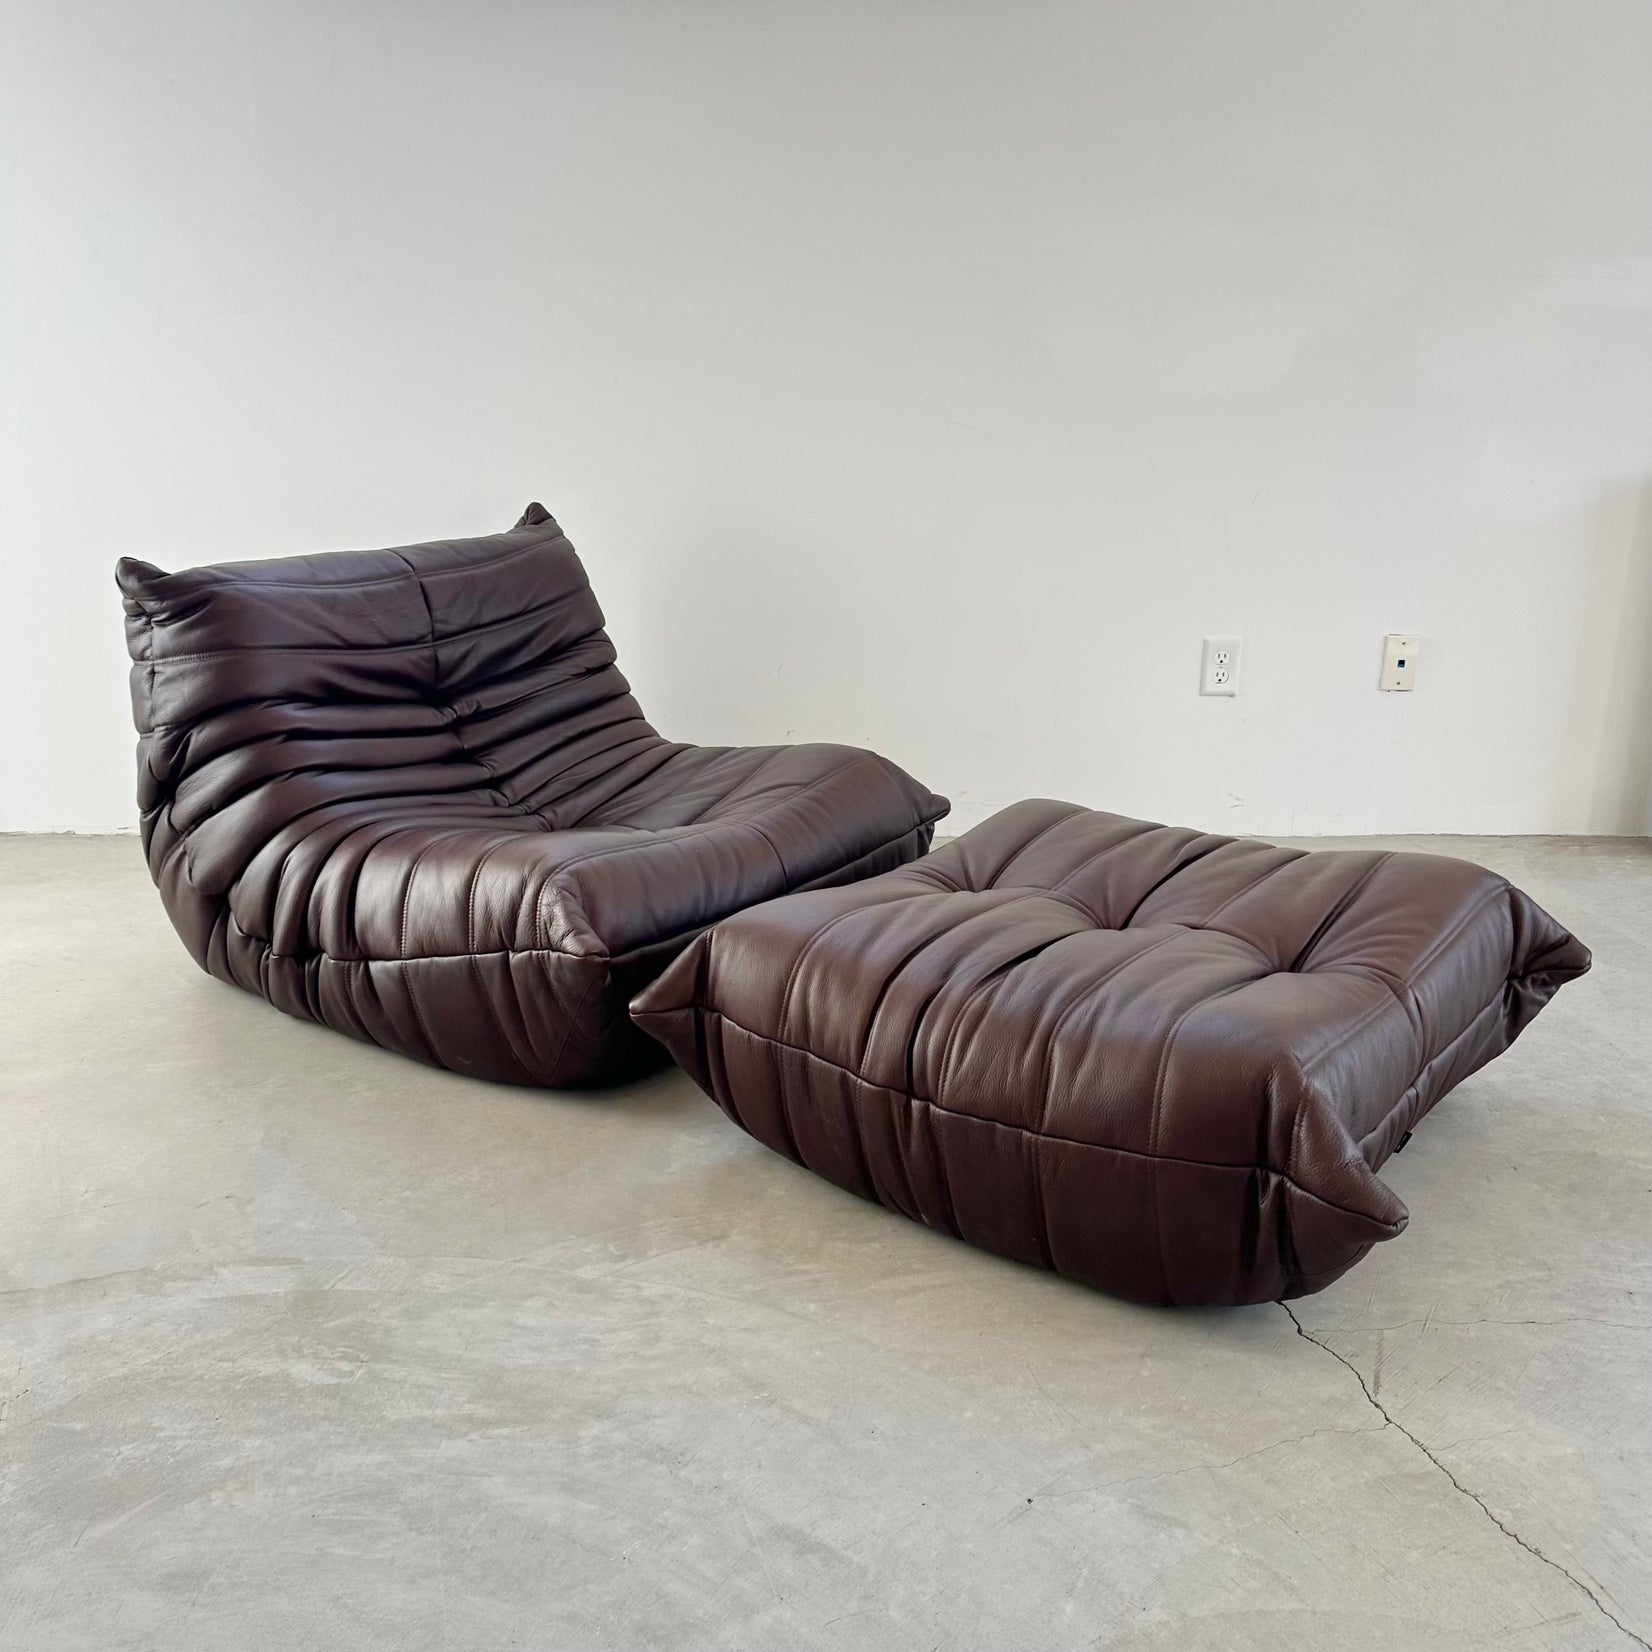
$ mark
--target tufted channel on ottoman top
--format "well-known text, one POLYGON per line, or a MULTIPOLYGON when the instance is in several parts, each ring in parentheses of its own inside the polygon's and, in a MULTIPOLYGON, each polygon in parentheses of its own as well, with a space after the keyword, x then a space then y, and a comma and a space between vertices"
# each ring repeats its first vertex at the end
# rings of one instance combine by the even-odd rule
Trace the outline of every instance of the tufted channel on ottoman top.
POLYGON ((794 895, 737 914, 698 939, 633 1005, 633 1012, 733 1119, 764 1143, 850 1190, 976 1244, 1146 1303, 1259 1302, 1319 1290, 1407 1223, 1406 1207, 1374 1174, 1419 1119, 1458 1082, 1505 1048, 1563 982, 1589 968, 1589 952, 1518 889, 1469 862, 1413 853, 1292 850, 1034 800, 1011 808, 924 860, 851 887, 794 895))

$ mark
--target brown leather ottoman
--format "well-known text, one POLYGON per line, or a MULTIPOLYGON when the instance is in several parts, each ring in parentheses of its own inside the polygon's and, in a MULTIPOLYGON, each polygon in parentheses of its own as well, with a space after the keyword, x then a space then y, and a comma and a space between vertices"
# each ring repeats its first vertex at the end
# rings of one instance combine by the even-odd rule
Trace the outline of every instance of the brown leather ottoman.
POLYGON ((925 860, 851 886, 793 895, 742 911, 703 935, 634 1001, 632 1012, 733 1119, 764 1143, 855 1193, 976 1244, 1143 1302, 1234 1304, 1301 1295, 1322 1288, 1407 1223, 1406 1207, 1374 1174, 1428 1110, 1459 1081, 1506 1048, 1561 984, 1589 968, 1589 951, 1505 879, 1465 862, 1424 854, 1284 849, 1034 800, 1014 806, 925 860))

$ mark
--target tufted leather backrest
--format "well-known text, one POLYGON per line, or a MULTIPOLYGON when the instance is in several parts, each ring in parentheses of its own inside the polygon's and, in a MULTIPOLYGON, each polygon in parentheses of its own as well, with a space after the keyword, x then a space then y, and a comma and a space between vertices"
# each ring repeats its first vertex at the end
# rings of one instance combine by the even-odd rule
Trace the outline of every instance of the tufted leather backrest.
POLYGON ((219 564, 170 573, 128 557, 117 564, 117 581, 125 599, 135 705, 151 724, 176 725, 255 699, 416 702, 449 701, 500 676, 517 676, 550 666, 573 650, 613 659, 600 608, 573 547, 543 507, 534 504, 510 533, 391 549, 219 564))
POLYGON ((381 833, 403 824, 482 818, 505 829, 563 825, 678 750, 649 727, 617 667, 600 608, 577 555, 555 521, 536 503, 509 533, 400 548, 214 565, 173 573, 127 558, 116 569, 125 609, 139 750, 139 805, 151 870, 180 902, 226 893, 260 853, 280 855, 284 830, 302 818, 308 833, 331 818, 345 831, 359 818, 381 833))

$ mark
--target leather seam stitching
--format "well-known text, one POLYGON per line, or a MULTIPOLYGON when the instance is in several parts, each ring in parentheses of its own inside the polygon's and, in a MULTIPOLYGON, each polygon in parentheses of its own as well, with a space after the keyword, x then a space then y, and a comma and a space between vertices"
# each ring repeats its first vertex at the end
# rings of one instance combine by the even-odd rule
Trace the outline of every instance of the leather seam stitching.
MULTIPOLYGON (((431 677, 430 692, 433 697, 440 693, 440 659, 437 647, 436 631, 433 610, 421 576, 410 560, 399 552, 393 552, 407 567, 417 589, 427 618, 428 638, 426 646, 429 650, 431 666, 431 677)), ((372 652, 371 648, 351 652, 372 652)), ((451 726, 451 715, 447 720, 451 726)))
MULTIPOLYGON (((397 963, 456 961, 470 956, 485 958, 503 955, 559 957, 581 962, 597 960, 622 965, 641 952, 682 940, 688 942, 716 924, 740 915, 739 911, 697 922, 657 939, 626 948, 619 952, 575 953, 543 941, 543 923, 539 903, 547 883, 535 898, 535 932, 541 939, 536 945, 495 948, 473 953, 430 953, 394 958, 342 956, 317 947, 297 953, 277 953, 269 939, 244 930, 232 912, 228 917, 242 938, 266 950, 272 961, 305 965, 316 961, 345 966, 397 963)), ((837 863, 805 884, 786 893, 811 893, 848 886, 819 882, 860 864, 866 859, 911 837, 925 822, 883 840, 849 860, 837 863)), ((897 894, 875 904, 882 906, 909 897, 897 894)))
MULTIPOLYGON (((372 588, 401 581, 405 574, 395 572, 354 581, 285 580, 259 577, 254 573, 241 573, 224 577, 221 570, 207 566, 160 573, 162 580, 188 579, 195 589, 185 591, 186 595, 206 594, 245 587, 264 589, 296 589, 308 591, 331 591, 372 588)), ((540 541, 566 540, 560 529, 557 533, 537 535, 533 543, 511 547, 497 556, 444 571, 449 574, 488 571, 538 548, 540 541)), ((412 567, 401 549, 341 554, 371 555, 386 554, 395 556, 407 566, 412 567)))
MULTIPOLYGON (((391 655, 430 647, 435 642, 455 642, 481 636, 541 617, 590 590, 585 585, 517 615, 445 633, 437 633, 420 576, 409 566, 409 572, 419 587, 430 625, 429 637, 404 643, 362 644, 330 644, 308 643, 278 644, 251 644, 180 654, 162 654, 156 657, 156 664, 191 663, 250 655, 308 654, 391 655)), ((599 635, 603 627, 582 634, 574 645, 599 635)), ((312 587, 297 585, 293 589, 337 590, 341 587, 312 587)), ((396 583, 394 578, 379 583, 396 583)))
POLYGON ((1056 1042, 1063 1027, 1081 1006, 1091 1001, 1096 990, 1110 982, 1137 961, 1175 938, 1175 932, 1148 943, 1129 957, 1111 966, 1087 985, 1059 1015, 1050 1030, 1040 1062, 1040 1080, 1037 1092, 1040 1106, 1040 1134, 1047 1113, 1056 1042))
MULTIPOLYGON (((467 951, 472 975, 479 993, 504 1047, 525 1079, 532 1081, 531 1070, 521 1057, 487 986, 475 944, 474 906, 481 874, 490 858, 520 834, 508 834, 483 852, 472 869, 467 897, 467 951)), ((512 955, 512 949, 502 949, 508 955, 512 955)))
POLYGON ((578 1019, 601 978, 600 972, 594 974, 569 1016, 567 1029, 555 1057, 548 1070, 553 1077, 557 1074, 578 1025, 578 1019))
POLYGON ((826 919, 806 938, 789 971, 780 1006, 779 1025, 782 1035, 787 1030, 792 996, 798 976, 807 957, 818 940, 834 927, 867 910, 865 906, 857 905, 826 919))
MULTIPOLYGON (((656 831, 638 828, 639 836, 635 841, 591 851, 563 862, 556 869, 558 873, 612 855, 631 853, 655 843, 679 843, 725 828, 729 829, 750 825, 749 821, 735 819, 695 823, 676 828, 667 828, 656 831)), ((858 764, 876 755, 868 752, 863 754, 853 763, 846 764, 788 794, 784 802, 789 803, 840 777, 858 764)))
POLYGON ((1209 1161, 1156 1152, 1151 1152, 1033 1131, 1026 1126, 988 1119, 946 1107, 925 1097, 880 1084, 806 1048, 755 1031, 719 1010, 705 1009, 703 1014, 714 1015, 749 1037, 790 1050, 842 1073, 868 1088, 906 1098, 943 1115, 1070 1146, 1170 1164, 1182 1164, 1201 1169, 1220 1169, 1254 1174, 1259 1171, 1273 1175, 1295 1191, 1328 1208, 1384 1228, 1400 1231, 1397 1225, 1384 1222, 1362 1211, 1339 1205, 1299 1183, 1272 1165, 1249 1162, 1209 1161))
POLYGON ((954 1049, 966 1015, 982 998, 995 989, 1018 968, 1056 945, 1071 939, 1077 932, 1070 931, 1013 960, 1002 970, 992 972, 970 990, 956 1012, 944 1045, 936 1083, 936 1097, 944 1097, 954 1049))
POLYGON ((780 747, 747 775, 743 776, 732 786, 709 803, 687 824, 692 825, 705 822, 712 811, 719 808, 747 786, 757 781, 780 757, 793 748, 780 747))
POLYGON ((1070 810, 1045 826, 1012 850, 1002 863, 997 867, 981 888, 988 889, 997 887, 1000 880, 1018 860, 1045 838, 1061 826, 1087 812, 1081 806, 1073 805, 1070 810))
POLYGON ((1389 850, 1377 856, 1373 862, 1338 899, 1291 962, 1290 969, 1293 973, 1300 972, 1313 951, 1329 936, 1348 914, 1357 900, 1382 868, 1393 859, 1397 851, 1389 850))
POLYGON ((1312 851, 1287 851, 1289 859, 1270 867, 1240 890, 1235 891, 1197 922, 1190 924, 1190 928, 1206 927, 1235 903, 1250 894, 1264 882, 1307 857, 1312 851))
MULTIPOLYGON (((1165 829, 1155 824, 1149 824, 1136 832, 1130 833, 1086 857, 1049 888, 1049 893, 1072 903, 1092 918, 1098 928, 1129 928, 1129 918, 1119 925, 1108 924, 1079 897, 1066 892, 1066 886, 1093 866, 1129 844, 1153 832, 1165 829)), ((1182 869, 1179 863, 1160 881, 1166 881, 1182 869)), ((1136 908, 1142 903, 1138 899, 1136 908)))
MULTIPOLYGON (((1143 891, 1132 905, 1119 927, 1127 928, 1133 925, 1142 908, 1162 889, 1187 872, 1190 868, 1238 841, 1232 838, 1221 838, 1213 845, 1178 861, 1171 869, 1155 880, 1143 891)), ((1220 908, 1212 916, 1219 915, 1220 908)))

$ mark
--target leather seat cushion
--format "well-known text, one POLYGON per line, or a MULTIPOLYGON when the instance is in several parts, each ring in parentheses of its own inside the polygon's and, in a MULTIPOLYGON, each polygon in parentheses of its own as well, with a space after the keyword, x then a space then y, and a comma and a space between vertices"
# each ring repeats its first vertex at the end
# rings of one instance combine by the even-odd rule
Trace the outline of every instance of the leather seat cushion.
POLYGON ((1427 854, 1287 849, 1035 800, 1010 808, 924 860, 851 887, 790 896, 733 916, 697 939, 631 1008, 733 1120, 769 1146, 853 1192, 976 1244, 1147 1303, 1243 1303, 1319 1290, 1407 1224, 1406 1208, 1375 1172, 1435 1101, 1507 1046, 1563 982, 1589 968, 1589 952, 1528 897, 1488 870, 1427 854))

